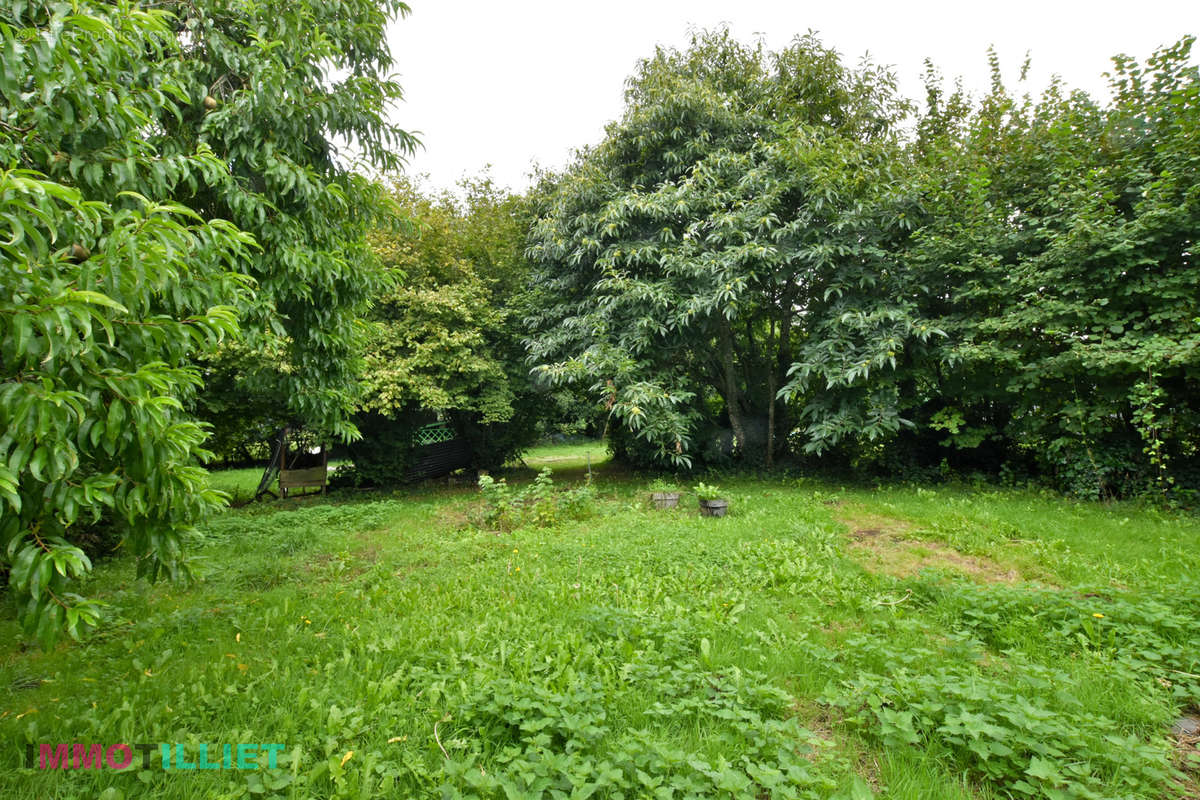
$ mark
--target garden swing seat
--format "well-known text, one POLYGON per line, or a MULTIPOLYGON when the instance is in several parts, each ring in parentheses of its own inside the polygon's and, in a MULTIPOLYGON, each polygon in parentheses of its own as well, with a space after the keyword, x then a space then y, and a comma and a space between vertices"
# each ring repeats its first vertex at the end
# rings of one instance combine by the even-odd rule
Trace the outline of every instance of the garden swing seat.
POLYGON ((304 489, 317 489, 320 494, 328 491, 328 452, 323 444, 315 453, 300 447, 289 452, 289 439, 292 429, 285 427, 278 433, 270 461, 265 470, 255 495, 255 501, 266 495, 287 498, 297 490, 301 490, 300 494, 307 494, 304 489), (275 495, 271 488, 277 476, 280 495, 275 495))

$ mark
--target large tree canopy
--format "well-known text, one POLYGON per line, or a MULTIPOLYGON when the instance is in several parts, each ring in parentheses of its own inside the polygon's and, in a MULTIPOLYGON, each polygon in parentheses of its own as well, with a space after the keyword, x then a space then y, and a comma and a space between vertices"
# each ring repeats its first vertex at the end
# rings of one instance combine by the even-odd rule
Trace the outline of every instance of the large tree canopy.
POLYGON ((817 451, 848 435, 877 438, 901 426, 895 385, 878 373, 893 370, 904 354, 934 333, 915 313, 905 275, 894 263, 894 250, 913 226, 902 176, 906 162, 896 128, 906 112, 887 71, 867 65, 852 70, 811 35, 774 54, 740 44, 723 31, 697 37, 687 51, 662 50, 641 64, 628 86, 626 114, 562 180, 552 206, 533 229, 531 251, 539 267, 535 279, 549 302, 534 318, 529 351, 541 371, 555 379, 583 384, 601 396, 620 423, 652 447, 656 459, 686 465, 706 443, 696 439, 715 406, 731 428, 734 452, 770 461, 792 427, 775 396, 803 398, 803 437, 817 451))
POLYGON ((144 135, 165 108, 181 109, 190 102, 177 61, 167 57, 176 47, 170 16, 125 2, 82 9, 5 6, 0 22, 4 69, 0 76, 0 227, 4 257, 0 306, 0 491, 4 505, 0 534, 11 590, 19 595, 25 626, 49 642, 63 625, 73 634, 97 620, 95 606, 68 592, 69 580, 91 566, 77 545, 80 529, 102 521, 122 528, 126 549, 140 557, 145 573, 178 570, 179 533, 219 503, 196 463, 206 434, 181 409, 200 381, 191 359, 237 331, 237 308, 249 302, 248 280, 237 273, 253 240, 225 221, 206 221, 168 197, 188 184, 228 185, 230 172, 206 145, 160 149, 144 135))
POLYGON ((1084 494, 1164 490, 1198 464, 1196 264, 1199 91, 1188 38, 1141 64, 1118 57, 1112 73, 1113 101, 1106 105, 1054 83, 1040 101, 1012 96, 999 79, 979 102, 944 88, 931 66, 925 112, 911 118, 888 73, 865 63, 852 69, 810 35, 777 54, 744 45, 719 32, 698 36, 687 51, 662 50, 641 64, 628 86, 626 114, 563 177, 531 236, 537 307, 528 344, 533 367, 543 375, 590 390, 612 412, 618 455, 647 462, 683 464, 720 455, 723 449, 769 462, 778 450, 837 455, 840 462, 894 469, 939 465, 1038 472, 1084 494))
MULTIPOLYGON (((360 165, 385 174, 397 170, 416 142, 386 117, 389 107, 403 95, 398 84, 387 76, 393 64, 384 39, 386 22, 409 8, 397 0, 345 0, 280 4, 246 1, 179 3, 174 23, 184 45, 182 54, 188 94, 197 101, 179 120, 167 113, 160 117, 173 146, 207 145, 229 165, 234 179, 221 185, 202 185, 186 200, 207 217, 226 218, 255 235, 262 248, 244 267, 257 282, 256 305, 248 309, 247 346, 224 353, 211 364, 210 382, 238 389, 241 396, 269 398, 295 421, 344 438, 352 437, 362 329, 358 322, 369 299, 383 288, 383 280, 365 235, 396 213, 381 185, 360 173, 360 165)), ((204 416, 219 427, 224 426, 222 394, 204 416)))
POLYGON ((960 94, 944 98, 933 84, 918 146, 926 222, 906 259, 919 281, 941 287, 924 298, 925 312, 950 334, 946 359, 954 366, 942 372, 922 414, 954 450, 985 453, 994 463, 1017 457, 1060 479, 1064 487, 1088 495, 1145 490, 1148 481, 1167 490, 1177 468, 1196 463, 1200 441, 1200 334, 1195 243, 1200 221, 1200 82, 1190 60, 1191 38, 1157 52, 1145 65, 1119 57, 1110 76, 1113 99, 1107 106, 1055 84, 1038 102, 1013 97, 1000 83, 997 63, 992 91, 973 112, 960 94))

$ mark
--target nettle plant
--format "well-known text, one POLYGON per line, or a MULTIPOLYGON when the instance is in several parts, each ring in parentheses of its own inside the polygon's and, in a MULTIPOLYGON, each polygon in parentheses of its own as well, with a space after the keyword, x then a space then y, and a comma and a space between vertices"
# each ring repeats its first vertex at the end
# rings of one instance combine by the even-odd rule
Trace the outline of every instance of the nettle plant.
POLYGON ((675 494, 681 493, 680 485, 676 482, 662 478, 657 478, 650 483, 648 488, 652 493, 675 494))
MULTIPOLYGON (((827 687, 822 701, 843 710, 847 726, 886 748, 917 747, 940 755, 981 782, 1005 787, 1011 796, 1047 800, 1161 797, 1163 786, 1177 776, 1170 765, 1169 742, 1160 735, 1147 742, 1138 732, 1161 729, 1169 708, 1194 706, 1200 699, 1195 653, 1200 645, 1193 622, 1198 605, 1181 586, 1133 598, 1119 593, 1066 595, 1056 591, 927 583, 913 584, 915 605, 937 608, 948 625, 948 641, 975 654, 969 661, 947 660, 945 651, 931 646, 899 651, 877 632, 845 639, 844 650, 855 654, 840 680, 827 687), (1084 663, 1102 671, 1106 709, 1088 700, 1089 681, 1080 677, 1084 663)), ((891 619, 886 623, 893 631, 900 623, 891 619)))
POLYGON ((497 479, 484 475, 479 478, 480 493, 484 502, 482 509, 476 514, 475 524, 488 529, 506 531, 524 527, 550 527, 564 520, 585 518, 594 514, 597 493, 590 480, 575 488, 555 488, 551 468, 543 468, 532 483, 519 488, 510 487, 505 478, 497 479))
MULTIPOLYGON (((838 767, 828 755, 829 743, 800 725, 790 695, 753 670, 714 666, 718 649, 688 620, 600 608, 585 622, 584 634, 571 642, 578 661, 555 671, 524 672, 514 661, 484 681, 462 681, 460 659, 434 653, 410 672, 400 686, 416 694, 422 686, 445 695, 439 699, 448 710, 442 735, 447 757, 441 774, 430 776, 427 792, 447 797, 767 797, 812 800, 827 797, 837 788, 838 767), (676 730, 704 730, 708 747, 684 748, 671 734, 676 730), (639 708, 631 719, 625 712, 639 708)), ((499 668, 499 661, 490 661, 487 669, 499 668)))
POLYGON ((1074 798, 1100 800, 1111 785, 1121 785, 1131 797, 1153 797, 1169 776, 1161 747, 1142 742, 1136 735, 1123 733, 1113 721, 1093 716, 1079 703, 1061 705, 1042 696, 1045 687, 1071 680, 1067 673, 1023 663, 1021 673, 991 677, 957 664, 929 672, 899 669, 887 676, 865 673, 849 683, 835 702, 851 712, 847 723, 890 748, 935 745, 976 777, 1009 788, 1015 796, 1051 800, 1074 798), (1017 680, 1019 692, 1012 691, 1017 680))

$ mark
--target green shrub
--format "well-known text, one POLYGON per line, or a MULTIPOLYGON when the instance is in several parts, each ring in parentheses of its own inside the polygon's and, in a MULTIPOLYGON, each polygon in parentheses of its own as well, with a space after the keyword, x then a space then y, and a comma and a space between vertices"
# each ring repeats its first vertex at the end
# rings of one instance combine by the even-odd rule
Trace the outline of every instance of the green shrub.
POLYGON ((484 504, 481 512, 476 514, 476 524, 486 528, 505 531, 527 526, 551 527, 566 519, 583 519, 595 513, 596 490, 589 481, 578 487, 567 489, 555 489, 551 468, 543 468, 532 483, 519 489, 510 488, 505 478, 497 480, 485 475, 480 477, 479 485, 484 504))

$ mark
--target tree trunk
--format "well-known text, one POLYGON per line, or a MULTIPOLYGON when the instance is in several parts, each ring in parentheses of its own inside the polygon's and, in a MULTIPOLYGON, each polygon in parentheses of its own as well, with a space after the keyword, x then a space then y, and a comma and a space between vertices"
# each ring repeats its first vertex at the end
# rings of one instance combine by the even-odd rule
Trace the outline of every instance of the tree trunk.
MULTIPOLYGON (((776 391, 776 377, 777 365, 771 363, 768 355, 768 399, 768 413, 766 437, 765 466, 769 471, 773 466, 773 456, 775 425, 776 401, 775 395, 776 391)), ((775 324, 773 318, 769 323, 767 351, 769 355, 773 349, 775 330, 775 324)))
POLYGON ((780 331, 778 351, 778 359, 779 365, 785 372, 790 367, 792 356, 790 342, 790 333, 792 314, 789 310, 782 318, 780 324, 780 331))
POLYGON ((725 400, 735 443, 734 448, 736 455, 744 453, 746 442, 745 426, 742 418, 740 396, 734 360, 732 333, 727 320, 722 320, 720 327, 720 354, 725 386, 725 400))
POLYGON ((765 467, 769 470, 773 467, 773 456, 775 427, 776 405, 775 395, 776 389, 776 375, 773 369, 768 373, 768 388, 769 398, 766 440, 765 467))
MULTIPOLYGON (((790 336, 792 313, 789 307, 780 321, 777 361, 773 368, 772 379, 775 388, 772 393, 771 407, 772 415, 776 410, 774 392, 778 388, 780 381, 785 380, 792 363, 792 354, 790 336)), ((789 407, 785 403, 779 415, 778 423, 783 427, 785 431, 790 430, 790 420, 789 407)), ((771 425, 771 435, 774 434, 775 426, 771 425)))

